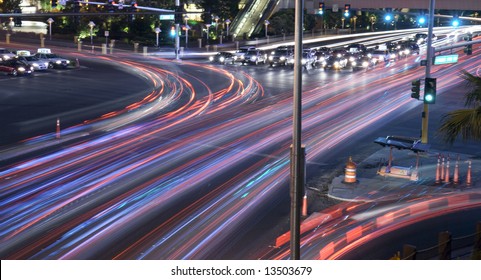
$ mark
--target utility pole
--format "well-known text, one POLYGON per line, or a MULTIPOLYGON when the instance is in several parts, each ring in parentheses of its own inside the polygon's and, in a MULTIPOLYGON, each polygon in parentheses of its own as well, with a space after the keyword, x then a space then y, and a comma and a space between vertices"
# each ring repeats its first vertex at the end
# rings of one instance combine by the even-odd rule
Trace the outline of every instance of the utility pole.
POLYGON ((302 162, 305 157, 303 155, 303 148, 301 144, 302 120, 302 102, 301 98, 302 92, 302 67, 301 63, 303 44, 302 46, 303 31, 302 33, 303 23, 304 0, 295 0, 295 26, 294 65, 294 77, 293 100, 293 141, 291 155, 291 181, 290 185, 291 191, 290 233, 290 240, 291 260, 300 260, 300 228, 301 206, 302 193, 304 189, 304 165, 302 162))
MULTIPOLYGON (((426 67, 426 71, 425 78, 431 78, 431 71, 432 59, 434 50, 432 47, 433 25, 434 25, 434 12, 435 0, 430 0, 429 14, 428 27, 427 50, 426 67)), ((429 108, 429 104, 425 103, 424 104, 422 116, 422 127, 421 142, 426 144, 428 141, 428 128, 429 108)))

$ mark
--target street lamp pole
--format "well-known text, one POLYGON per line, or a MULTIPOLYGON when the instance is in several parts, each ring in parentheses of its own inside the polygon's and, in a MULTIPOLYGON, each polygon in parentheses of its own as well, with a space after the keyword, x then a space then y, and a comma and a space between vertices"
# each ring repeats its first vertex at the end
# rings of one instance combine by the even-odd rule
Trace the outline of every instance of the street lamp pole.
POLYGON ((158 27, 155 28, 156 38, 156 46, 159 47, 159 34, 161 31, 162 30, 158 27))
POLYGON ((186 15, 184 17, 185 23, 186 33, 186 37, 185 46, 187 49, 188 45, 188 29, 189 31, 188 21, 189 17, 186 15))
POLYGON ((95 27, 95 23, 92 21, 91 20, 88 24, 88 25, 90 28, 90 36, 91 40, 92 52, 94 51, 93 40, 93 28, 95 27))
POLYGON ((228 39, 229 37, 229 24, 232 22, 228 19, 225 20, 226 28, 226 33, 228 39))
POLYGON ((205 24, 206 28, 206 45, 208 45, 209 31, 211 24, 205 24))
POLYGON ((52 23, 55 21, 51 18, 50 17, 47 21, 49 25, 49 40, 53 39, 52 38, 52 23))
POLYGON ((266 39, 268 37, 267 33, 268 35, 268 25, 271 23, 267 20, 264 21, 265 27, 265 35, 266 39))

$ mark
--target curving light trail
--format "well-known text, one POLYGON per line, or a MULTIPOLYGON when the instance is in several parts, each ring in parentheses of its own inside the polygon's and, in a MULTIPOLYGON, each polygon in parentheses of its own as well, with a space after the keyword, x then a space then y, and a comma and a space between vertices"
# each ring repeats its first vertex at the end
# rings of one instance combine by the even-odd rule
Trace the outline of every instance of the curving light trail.
MULTIPOLYGON (((0 172, 0 227, 1 257, 11 259, 84 259, 107 258, 130 259, 215 259, 219 251, 228 249, 228 244, 258 220, 260 211, 271 208, 288 188, 289 165, 288 156, 291 134, 292 99, 289 93, 266 97, 260 84, 244 72, 232 72, 194 63, 172 64, 160 59, 153 59, 152 64, 125 62, 128 66, 136 68, 148 77, 155 90, 141 102, 73 128, 92 135, 80 142, 55 153, 14 165, 0 172), (215 76, 218 83, 213 85, 204 82, 188 69, 198 69, 215 76)), ((413 67, 415 58, 409 58, 390 65, 382 65, 363 73, 355 80, 341 79, 325 86, 307 85, 303 93, 303 124, 308 162, 315 163, 318 158, 341 142, 380 121, 387 121, 403 111, 416 105, 408 95, 410 81, 423 74, 420 68, 413 67)), ((449 74, 452 68, 438 67, 436 74, 448 77, 438 81, 438 93, 460 78, 449 74)), ((471 71, 480 66, 471 60, 460 60, 459 66, 471 71)), ((34 143, 47 141, 40 137, 34 143)))

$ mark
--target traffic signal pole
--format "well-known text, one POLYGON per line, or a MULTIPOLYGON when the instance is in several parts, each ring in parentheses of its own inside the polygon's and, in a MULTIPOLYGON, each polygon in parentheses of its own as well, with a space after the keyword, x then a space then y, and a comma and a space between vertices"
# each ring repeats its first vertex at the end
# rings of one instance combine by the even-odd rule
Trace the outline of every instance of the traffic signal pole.
MULTIPOLYGON (((434 12, 435 0, 430 0, 429 14, 428 27, 427 50, 427 54, 426 73, 425 78, 431 78, 431 67, 433 54, 434 50, 432 47, 432 40, 434 20, 434 12)), ((429 108, 429 104, 425 103, 424 102, 424 106, 422 116, 422 120, 421 143, 428 143, 428 130, 429 108)))

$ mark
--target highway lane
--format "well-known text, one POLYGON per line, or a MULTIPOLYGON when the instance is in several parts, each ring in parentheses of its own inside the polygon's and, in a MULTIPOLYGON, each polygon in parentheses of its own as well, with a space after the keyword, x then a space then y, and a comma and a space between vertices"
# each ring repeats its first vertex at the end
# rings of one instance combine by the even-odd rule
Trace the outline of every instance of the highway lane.
MULTIPOLYGON (((74 147, 67 153, 43 159, 42 166, 31 161, 32 170, 22 170, 17 174, 2 173, 3 178, 26 186, 27 191, 32 179, 31 174, 37 174, 40 181, 33 184, 53 190, 60 200, 44 206, 40 203, 34 207, 44 207, 44 216, 9 235, 12 245, 23 238, 44 237, 25 252, 19 252, 15 257, 52 258, 92 258, 116 256, 106 250, 126 240, 132 243, 131 247, 124 243, 117 258, 216 258, 219 249, 252 223, 269 200, 274 201, 287 185, 287 154, 290 137, 290 96, 288 92, 266 97, 261 86, 240 70, 234 87, 228 86, 218 91, 206 89, 197 102, 191 98, 194 86, 189 89, 189 82, 170 72, 171 77, 179 82, 171 88, 181 88, 186 106, 181 106, 177 111, 146 120, 81 146, 74 147), (57 227, 58 232, 53 236, 46 237, 42 231, 57 227), (61 174, 79 174, 69 185, 70 179, 61 174), (79 181, 90 185, 78 190, 79 181), (93 151, 86 156, 87 148, 93 151), (61 163, 58 167, 53 159, 61 163)), ((353 81, 347 76, 327 87, 314 83, 305 89, 305 125, 309 162, 315 165, 316 159, 337 145, 340 139, 354 135, 379 120, 392 116, 392 110, 402 111, 413 107, 408 92, 411 78, 420 74, 420 69, 412 68, 412 61, 407 61, 363 73, 364 87, 353 88, 353 81), (386 94, 386 81, 394 76, 398 78, 388 86, 396 89, 386 94), (355 120, 346 125, 339 120, 355 120)), ((31 193, 27 193, 13 200, 23 200, 32 207, 31 193)), ((34 196, 53 196, 40 190, 34 196)), ((15 206, 8 210, 15 218, 15 206)), ((16 168, 28 168, 29 163, 16 168)))

